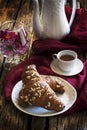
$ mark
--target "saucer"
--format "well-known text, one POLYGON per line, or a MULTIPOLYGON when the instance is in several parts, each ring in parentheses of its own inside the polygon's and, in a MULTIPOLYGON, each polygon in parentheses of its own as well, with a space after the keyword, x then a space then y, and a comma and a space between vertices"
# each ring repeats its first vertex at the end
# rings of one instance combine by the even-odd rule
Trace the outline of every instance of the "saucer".
POLYGON ((68 76, 72 76, 77 74, 81 72, 84 66, 82 61, 79 59, 77 59, 75 65, 75 67, 70 71, 69 72, 63 71, 59 68, 58 69, 57 60, 53 60, 50 65, 51 68, 53 72, 54 72, 60 75, 68 76))

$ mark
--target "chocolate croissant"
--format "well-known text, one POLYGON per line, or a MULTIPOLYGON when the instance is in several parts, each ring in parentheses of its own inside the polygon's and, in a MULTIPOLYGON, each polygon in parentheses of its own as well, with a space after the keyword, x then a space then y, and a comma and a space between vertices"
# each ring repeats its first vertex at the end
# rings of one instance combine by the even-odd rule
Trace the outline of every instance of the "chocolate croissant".
POLYGON ((65 106, 61 100, 59 99, 58 98, 55 93, 51 88, 47 82, 46 83, 45 79, 40 76, 36 69, 36 66, 34 65, 30 65, 29 67, 28 65, 23 74, 22 82, 23 82, 22 88, 19 93, 19 96, 18 101, 19 105, 25 107, 30 105, 33 106, 37 106, 42 107, 49 110, 54 110, 59 111, 63 110, 65 106))
MULTIPOLYGON (((64 88, 64 84, 61 82, 62 81, 57 78, 52 76, 39 75, 40 76, 44 79, 42 80, 44 80, 48 83, 51 88, 52 89, 54 89, 52 90, 61 94, 63 94, 65 92, 64 88)), ((30 66, 28 67, 30 68, 27 67, 22 76, 22 82, 25 84, 29 84, 30 80, 29 82, 28 78, 24 78, 29 75, 30 75, 30 72, 28 74, 28 70, 29 71, 31 71, 31 75, 32 75, 31 66, 33 69, 33 71, 34 69, 36 73, 37 71, 35 65, 30 66), (27 71, 27 72, 26 73, 26 71, 27 71)), ((38 76, 38 72, 37 75, 38 76)))
POLYGON ((59 94, 63 94, 65 92, 64 87, 64 83, 63 85, 62 81, 57 78, 53 76, 42 76, 42 78, 44 78, 47 83, 48 83, 51 88, 52 89, 56 92, 61 93, 59 94))

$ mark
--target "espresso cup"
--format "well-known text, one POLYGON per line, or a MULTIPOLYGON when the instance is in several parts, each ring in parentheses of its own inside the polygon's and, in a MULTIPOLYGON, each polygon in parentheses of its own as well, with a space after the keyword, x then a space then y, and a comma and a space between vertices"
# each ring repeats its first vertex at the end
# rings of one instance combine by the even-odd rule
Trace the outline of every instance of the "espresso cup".
POLYGON ((61 51, 56 54, 56 53, 52 55, 53 60, 56 60, 56 63, 61 70, 64 71, 68 71, 66 72, 71 71, 72 71, 75 66, 76 61, 77 57, 77 53, 75 51, 69 50, 63 50, 61 51))

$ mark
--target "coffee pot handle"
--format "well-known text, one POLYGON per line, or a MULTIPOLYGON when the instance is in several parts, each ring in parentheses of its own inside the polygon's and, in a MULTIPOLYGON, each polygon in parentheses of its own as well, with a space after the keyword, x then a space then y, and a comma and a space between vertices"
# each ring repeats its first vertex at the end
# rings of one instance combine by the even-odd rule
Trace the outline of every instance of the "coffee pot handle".
POLYGON ((71 17, 69 22, 69 26, 71 26, 75 16, 76 8, 76 0, 72 0, 72 4, 73 8, 72 6, 72 12, 71 17))

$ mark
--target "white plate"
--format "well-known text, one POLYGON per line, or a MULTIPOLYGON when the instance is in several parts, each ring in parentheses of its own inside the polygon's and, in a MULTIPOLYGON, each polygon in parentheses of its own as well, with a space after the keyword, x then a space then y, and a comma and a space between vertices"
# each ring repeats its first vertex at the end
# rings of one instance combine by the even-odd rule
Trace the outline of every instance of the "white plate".
POLYGON ((81 72, 82 71, 84 66, 81 60, 77 59, 75 65, 74 69, 71 69, 73 70, 68 72, 62 71, 59 67, 58 69, 57 60, 53 60, 50 65, 50 66, 52 70, 53 71, 58 74, 61 75, 68 76, 72 76, 77 74, 81 72))
POLYGON ((51 110, 53 111, 50 111, 40 107, 32 106, 31 106, 24 108, 20 106, 19 106, 18 102, 18 98, 19 92, 22 87, 22 81, 20 81, 14 86, 11 97, 12 99, 13 104, 20 110, 25 113, 28 114, 35 116, 43 117, 50 116, 58 115, 65 112, 66 111, 73 105, 76 100, 77 96, 77 93, 74 87, 69 84, 68 82, 61 78, 55 76, 55 78, 58 78, 59 79, 64 83, 65 87, 65 92, 62 94, 57 94, 58 98, 62 100, 61 101, 65 104, 65 108, 61 111, 59 112, 51 110))

